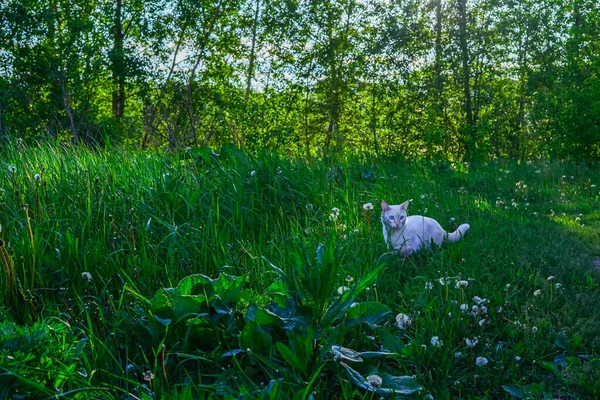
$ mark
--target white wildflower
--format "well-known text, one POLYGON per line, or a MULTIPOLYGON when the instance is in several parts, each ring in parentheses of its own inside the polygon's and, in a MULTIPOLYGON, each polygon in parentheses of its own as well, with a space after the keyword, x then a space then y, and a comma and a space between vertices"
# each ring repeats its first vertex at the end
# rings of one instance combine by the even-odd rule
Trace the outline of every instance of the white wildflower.
POLYGON ((486 322, 486 319, 483 319, 479 321, 479 326, 483 326, 486 322))
POLYGON ((42 178, 40 174, 35 174, 34 178, 36 182, 37 180, 38 182, 42 180, 42 178))
POLYGON ((515 356, 515 361, 518 362, 522 359, 521 358, 520 356, 515 356))
POLYGON ((438 336, 433 336, 431 339, 431 345, 435 347, 439 347, 443 346, 443 344, 442 340, 440 340, 438 336))
POLYGON ((537 333, 538 329, 535 325, 533 328, 532 326, 532 333, 537 333))
POLYGON ((381 377, 377 375, 373 374, 375 375, 371 375, 367 376, 366 380, 371 386, 375 387, 379 387, 382 385, 383 381, 381 377))
POLYGON ((556 289, 560 289, 563 285, 560 283, 556 283, 555 285, 556 289))
POLYGON ((478 344, 478 337, 474 337, 473 339, 467 338, 465 340, 467 346, 469 347, 473 347, 478 344))
POLYGON ((450 220, 451 222, 455 222, 455 218, 453 217, 451 217, 450 220))
POLYGON ((402 313, 399 313, 396 317, 396 322, 398 329, 403 330, 407 329, 412 323, 412 322, 411 318, 407 315, 402 313))
POLYGON ((462 352, 458 351, 459 352, 455 352, 454 355, 455 358, 461 358, 462 356, 462 352))
POLYGON ((85 282, 91 282, 93 279, 91 273, 87 272, 83 272, 82 275, 82 280, 85 282))
POLYGON ((363 209, 366 211, 374 210, 373 209, 374 207, 372 203, 367 203, 363 205, 363 209))
POLYGON ((555 279, 555 276, 549 276, 547 279, 547 281, 551 281, 555 279))
POLYGON ((543 292, 539 289, 535 290, 537 291, 534 291, 533 295, 536 296, 536 297, 541 295, 542 293, 543 292))
POLYGON ((15 173, 17 170, 16 166, 12 165, 9 165, 8 167, 8 171, 12 173, 15 173))
POLYGON ((487 314, 488 310, 487 307, 482 305, 479 309, 481 314, 487 314))
POLYGON ((256 170, 255 172, 254 170, 250 172, 250 176, 254 177, 256 174, 256 170))
POLYGON ((461 304, 460 309, 462 310, 460 311, 467 312, 469 308, 468 304, 461 304))
POLYGON ((478 305, 480 305, 488 301, 486 300, 488 299, 483 299, 478 296, 474 296, 473 299, 474 303, 478 305))
POLYGON ((456 282, 456 287, 459 288, 466 288, 468 286, 469 282, 465 280, 461 280, 456 282))
POLYGON ((342 295, 344 292, 350 290, 350 288, 346 286, 340 286, 337 290, 338 295, 342 295))
POLYGON ((476 365, 479 367, 480 367, 484 366, 488 364, 488 360, 484 357, 477 357, 476 361, 476 365))
POLYGON ((426 282, 425 285, 425 289, 428 290, 432 290, 433 288, 433 283, 431 282, 426 282))

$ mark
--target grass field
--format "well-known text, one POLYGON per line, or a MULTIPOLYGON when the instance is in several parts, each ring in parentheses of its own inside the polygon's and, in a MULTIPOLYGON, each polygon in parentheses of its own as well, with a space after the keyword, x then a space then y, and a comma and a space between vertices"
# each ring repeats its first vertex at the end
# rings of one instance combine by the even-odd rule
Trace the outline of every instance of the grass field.
POLYGON ((600 167, 554 162, 518 163, 503 161, 481 166, 386 159, 357 159, 330 165, 320 161, 295 161, 268 154, 251 157, 230 147, 218 151, 192 150, 176 154, 87 150, 44 145, 34 149, 20 145, 0 150, 0 398, 184 398, 377 398, 381 396, 425 398, 598 398, 600 389, 600 167), (407 258, 388 252, 382 237, 379 205, 383 198, 393 205, 413 198, 407 213, 431 216, 450 232, 466 221, 472 226, 462 241, 407 258))

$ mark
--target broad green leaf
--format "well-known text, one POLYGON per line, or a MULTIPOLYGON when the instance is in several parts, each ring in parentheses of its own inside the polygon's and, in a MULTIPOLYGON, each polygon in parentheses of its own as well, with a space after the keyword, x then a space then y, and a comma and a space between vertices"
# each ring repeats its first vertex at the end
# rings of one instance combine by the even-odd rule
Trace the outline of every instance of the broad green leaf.
POLYGON ((522 390, 518 387, 513 385, 502 385, 502 388, 512 396, 517 398, 522 399, 526 396, 525 395, 522 390))
POLYGON ((386 330, 380 330, 378 335, 380 340, 382 344, 383 349, 395 353, 400 353, 404 347, 404 343, 402 341, 398 336, 391 333, 386 330))
POLYGON ((415 378, 410 376, 393 376, 386 373, 381 373, 382 383, 381 387, 377 388, 376 392, 380 394, 392 394, 390 393, 409 395, 423 389, 422 388, 415 378))
POLYGON ((391 308, 379 302, 362 302, 364 303, 359 303, 349 308, 347 312, 347 315, 349 319, 348 324, 350 326, 360 323, 365 323, 373 328, 377 328, 380 323, 385 320, 392 312, 391 308))
POLYGON ((356 352, 355 350, 343 347, 337 345, 333 345, 331 349, 335 361, 363 362, 363 360, 359 352, 356 352))
POLYGON ((278 351, 281 355, 285 362, 291 365, 295 369, 304 373, 306 372, 306 365, 301 362, 293 351, 288 346, 281 342, 277 342, 276 345, 278 351))
POLYGON ((259 325, 254 321, 249 321, 244 327, 239 337, 240 348, 243 350, 249 349, 260 354, 269 355, 271 352, 271 346, 272 340, 270 335, 259 325))

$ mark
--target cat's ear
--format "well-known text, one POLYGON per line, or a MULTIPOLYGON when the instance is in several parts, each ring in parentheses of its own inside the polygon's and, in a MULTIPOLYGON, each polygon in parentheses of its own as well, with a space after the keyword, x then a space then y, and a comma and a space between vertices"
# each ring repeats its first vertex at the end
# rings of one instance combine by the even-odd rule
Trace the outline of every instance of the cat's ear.
POLYGON ((383 200, 381 204, 382 210, 385 211, 389 211, 391 209, 389 205, 386 201, 383 200))
POLYGON ((404 211, 406 211, 406 209, 408 205, 410 200, 408 200, 406 201, 400 205, 400 209, 404 211))

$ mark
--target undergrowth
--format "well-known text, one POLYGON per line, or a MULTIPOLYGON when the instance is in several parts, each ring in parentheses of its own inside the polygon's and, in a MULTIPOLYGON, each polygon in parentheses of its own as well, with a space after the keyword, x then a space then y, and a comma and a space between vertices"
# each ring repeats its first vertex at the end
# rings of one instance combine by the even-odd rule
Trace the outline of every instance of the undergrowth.
POLYGON ((357 159, 335 164, 315 160, 293 161, 266 152, 252 157, 234 148, 191 150, 175 154, 91 150, 50 145, 28 148, 19 144, 0 150, 0 305, 0 385, 2 398, 203 398, 213 396, 232 398, 339 398, 383 396, 491 398, 597 397, 600 393, 599 316, 600 174, 598 167, 554 162, 517 163, 501 161, 481 166, 386 159, 357 159), (412 198, 408 213, 432 216, 449 232, 465 221, 472 226, 462 241, 404 258, 385 249, 379 217, 379 203, 384 199, 393 205, 412 198))

